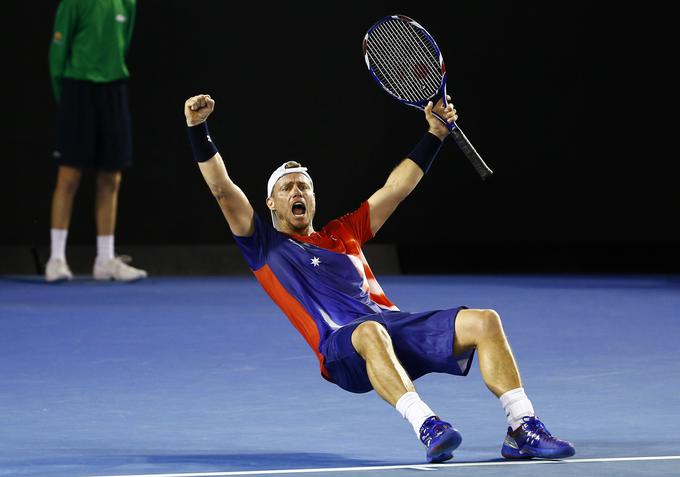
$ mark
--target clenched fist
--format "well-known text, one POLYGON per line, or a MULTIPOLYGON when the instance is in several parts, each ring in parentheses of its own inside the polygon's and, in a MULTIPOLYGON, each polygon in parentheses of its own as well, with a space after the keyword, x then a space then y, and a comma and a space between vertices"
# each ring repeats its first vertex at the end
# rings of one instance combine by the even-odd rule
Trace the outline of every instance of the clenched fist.
POLYGON ((450 124, 456 121, 458 118, 456 110, 451 102, 451 97, 447 95, 448 104, 446 108, 443 107, 443 101, 440 99, 434 106, 431 101, 424 107, 425 116, 429 126, 429 132, 437 136, 440 140, 444 140, 450 133, 449 128, 445 125, 433 113, 446 120, 450 124))
POLYGON ((187 126, 191 127, 206 121, 208 117, 214 109, 215 102, 208 94, 203 94, 191 97, 185 101, 184 112, 186 118, 187 126))

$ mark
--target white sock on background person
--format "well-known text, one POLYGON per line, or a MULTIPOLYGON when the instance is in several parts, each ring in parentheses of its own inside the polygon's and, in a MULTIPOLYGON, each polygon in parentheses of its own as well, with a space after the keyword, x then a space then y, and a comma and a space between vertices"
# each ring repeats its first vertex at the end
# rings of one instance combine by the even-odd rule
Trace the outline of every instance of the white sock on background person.
POLYGON ((51 246, 50 259, 60 259, 65 261, 65 250, 68 232, 68 229, 56 229, 52 228, 50 233, 51 237, 51 241, 50 246, 51 246))
POLYGON ((513 431, 520 427, 523 423, 522 418, 528 416, 535 416, 533 405, 525 393, 524 388, 516 388, 505 393, 499 398, 505 412, 508 425, 513 431))
POLYGON ((425 421, 430 417, 435 416, 435 414, 420 398, 416 392, 407 392, 398 400, 395 406, 397 411, 400 413, 403 418, 409 421, 418 437, 420 437, 420 429, 425 421))
POLYGON ((115 255, 114 254, 114 235, 97 235, 97 255, 96 259, 101 261, 113 259, 115 255))

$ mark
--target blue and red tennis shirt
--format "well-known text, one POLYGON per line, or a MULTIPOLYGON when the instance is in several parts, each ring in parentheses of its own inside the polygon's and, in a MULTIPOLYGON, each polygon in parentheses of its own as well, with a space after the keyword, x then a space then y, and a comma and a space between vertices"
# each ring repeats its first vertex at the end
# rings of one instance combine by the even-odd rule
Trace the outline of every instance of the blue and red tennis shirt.
POLYGON ((358 209, 331 221, 319 231, 308 236, 290 235, 278 231, 269 223, 265 223, 254 213, 254 234, 249 237, 234 237, 250 268, 263 288, 303 336, 318 358, 323 376, 329 378, 321 351, 323 343, 334 330, 360 317, 389 310, 398 311, 397 307, 386 297, 370 268, 360 247, 372 237, 368 202, 363 202, 358 209))

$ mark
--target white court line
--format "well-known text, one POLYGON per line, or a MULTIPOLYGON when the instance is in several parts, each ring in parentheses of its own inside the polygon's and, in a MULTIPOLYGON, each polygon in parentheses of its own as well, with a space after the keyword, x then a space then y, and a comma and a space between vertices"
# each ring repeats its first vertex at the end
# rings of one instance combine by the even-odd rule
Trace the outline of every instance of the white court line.
POLYGON ((434 470, 441 468, 474 467, 518 465, 555 464, 563 464, 613 462, 650 461, 680 460, 680 455, 670 456, 628 457, 594 458, 558 460, 532 460, 489 462, 464 462, 458 463, 395 465, 381 466, 352 467, 288 469, 247 471, 214 472, 194 473, 148 474, 127 474, 104 476, 92 476, 96 477, 217 477, 259 475, 292 474, 365 471, 411 469, 416 470, 434 470))

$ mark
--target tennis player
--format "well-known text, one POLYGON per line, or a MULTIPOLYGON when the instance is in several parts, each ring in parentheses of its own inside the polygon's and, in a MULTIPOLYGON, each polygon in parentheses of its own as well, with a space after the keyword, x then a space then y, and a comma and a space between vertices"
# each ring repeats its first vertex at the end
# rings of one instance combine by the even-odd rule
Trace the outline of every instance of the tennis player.
POLYGON ((261 285, 304 338, 319 360, 321 376, 351 393, 363 393, 374 390, 409 422, 421 442, 427 447, 427 462, 441 462, 450 459, 462 440, 461 434, 449 423, 441 419, 418 395, 412 381, 432 371, 462 376, 468 374, 476 350, 483 379, 490 391, 499 398, 507 418, 508 429, 501 451, 504 458, 519 459, 536 457, 553 459, 572 456, 576 452, 572 444, 554 437, 536 416, 531 402, 524 391, 518 369, 497 313, 491 310, 461 307, 413 313, 400 311, 383 292, 364 257, 360 246, 372 238, 428 171, 449 131, 433 114, 433 109, 449 122, 457 120, 456 111, 450 103, 447 108, 429 103, 424 112, 429 129, 403 161, 390 173, 385 184, 355 210, 330 222, 318 232, 313 225, 316 206, 313 181, 307 168, 294 161, 286 162, 274 170, 267 183, 266 203, 272 218, 259 218, 243 192, 232 180, 210 135, 206 121, 214 109, 215 101, 208 95, 197 95, 186 100, 184 109, 193 155, 229 226, 250 268, 261 285))

